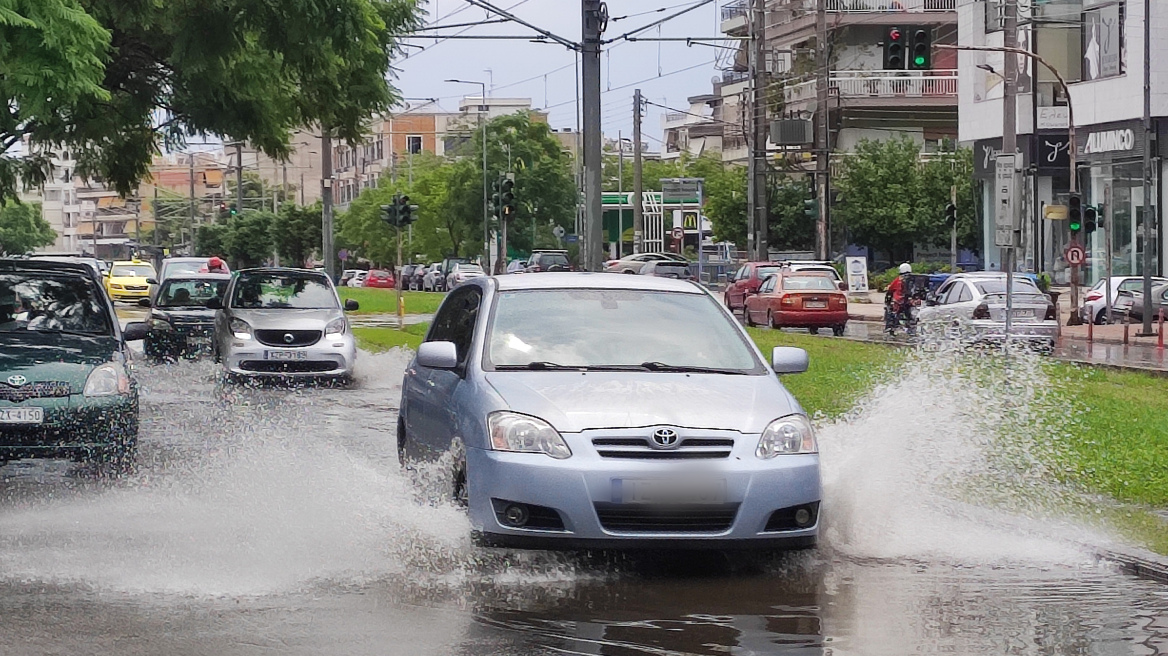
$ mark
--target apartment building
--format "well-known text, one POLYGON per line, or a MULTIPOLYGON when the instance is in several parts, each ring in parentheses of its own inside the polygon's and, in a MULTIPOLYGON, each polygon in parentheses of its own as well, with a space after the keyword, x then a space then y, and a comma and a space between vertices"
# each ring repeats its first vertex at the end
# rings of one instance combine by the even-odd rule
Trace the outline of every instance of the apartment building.
MULTIPOLYGON (((826 0, 830 70, 828 96, 832 151, 850 151, 861 140, 906 135, 921 143, 923 149, 936 148, 957 135, 957 58, 953 52, 936 46, 956 43, 957 19, 956 0, 826 0), (927 29, 933 45, 931 67, 927 70, 884 70, 882 42, 891 27, 907 30, 927 29)), ((816 67, 816 0, 767 0, 764 20, 769 84, 774 86, 769 118, 818 118, 816 67)), ((748 72, 748 41, 743 40, 738 51, 724 61, 720 83, 715 85, 722 100, 721 117, 725 120, 722 146, 723 160, 744 163, 749 155, 744 130, 749 114, 747 103, 751 82, 748 72)), ((735 0, 721 7, 721 31, 729 36, 743 37, 749 34, 750 0, 735 0)))
POLYGON ((722 152, 723 136, 722 110, 723 100, 721 93, 711 93, 694 96, 687 99, 688 109, 682 112, 672 111, 662 114, 663 143, 661 155, 662 159, 678 159, 683 152, 693 156, 722 152))
MULTIPOLYGON (((1018 45, 1040 56, 1060 73, 1067 83, 1067 94, 1052 72, 1031 58, 1020 58, 1016 108, 1017 144, 1023 163, 1021 244, 1018 259, 1020 269, 1048 273, 1057 283, 1068 283, 1069 271, 1062 254, 1071 237, 1066 219, 1047 219, 1047 207, 1067 206, 1071 177, 1069 147, 1072 131, 1078 160, 1074 173, 1084 204, 1099 208, 1105 228, 1080 236, 1089 254, 1084 278, 1087 285, 1104 276, 1109 261, 1114 275, 1142 275, 1144 248, 1153 248, 1153 274, 1163 274, 1162 255, 1166 246, 1160 211, 1165 148, 1157 135, 1168 126, 1168 13, 1156 10, 1151 17, 1151 104, 1154 129, 1148 143, 1143 139, 1143 3, 1119 0, 1051 0, 1041 3, 1019 4, 1018 45), (1151 203, 1155 242, 1144 244, 1144 197, 1151 203), (1144 185, 1143 154, 1150 141, 1154 168, 1150 189, 1144 185)), ((994 157, 1002 149, 1003 89, 1003 55, 995 52, 962 52, 959 58, 960 142, 973 147, 987 266, 1000 269, 999 250, 993 246, 994 157)), ((1001 0, 959 0, 959 43, 974 46, 1002 46, 1004 38, 1001 0)))

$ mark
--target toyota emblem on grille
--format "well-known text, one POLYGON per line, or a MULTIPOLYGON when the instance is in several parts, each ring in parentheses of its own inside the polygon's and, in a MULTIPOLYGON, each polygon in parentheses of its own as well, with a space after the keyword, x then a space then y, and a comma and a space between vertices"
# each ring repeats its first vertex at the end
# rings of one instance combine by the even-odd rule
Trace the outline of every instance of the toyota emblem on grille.
POLYGON ((7 382, 10 386, 15 387, 20 387, 26 384, 28 381, 26 377, 22 375, 13 375, 7 378, 7 382))
POLYGON ((290 333, 286 333, 283 337, 283 339, 286 343, 290 344, 295 341, 295 339, 294 335, 290 333))
POLYGON ((662 449, 674 448, 678 445, 679 441, 677 432, 671 429, 665 428, 661 428, 654 431, 651 437, 652 441, 652 446, 662 449))

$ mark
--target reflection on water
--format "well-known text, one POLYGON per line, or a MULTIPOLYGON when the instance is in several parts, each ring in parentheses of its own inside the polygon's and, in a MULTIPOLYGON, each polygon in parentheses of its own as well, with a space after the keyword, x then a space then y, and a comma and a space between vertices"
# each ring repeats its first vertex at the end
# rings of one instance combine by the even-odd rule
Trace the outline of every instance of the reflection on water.
POLYGON ((1059 399, 1034 363, 1023 359, 1011 364, 926 353, 891 375, 854 416, 819 427, 824 459, 827 529, 819 550, 776 556, 729 554, 562 554, 481 549, 470 544, 464 515, 445 501, 441 472, 403 473, 396 463, 394 432, 404 354, 392 353, 359 359, 358 383, 350 389, 258 389, 223 387, 207 361, 143 368, 141 375, 144 414, 140 471, 123 481, 102 480, 66 463, 13 462, 0 473, 0 654, 120 652, 85 648, 111 636, 135 636, 140 653, 424 654, 907 654, 1138 654, 1167 652, 1168 601, 1160 585, 1132 579, 1095 560, 1081 543, 1108 539, 1055 518, 1066 491, 1046 485, 1040 433, 1056 437, 1063 428, 1048 413, 1059 399))

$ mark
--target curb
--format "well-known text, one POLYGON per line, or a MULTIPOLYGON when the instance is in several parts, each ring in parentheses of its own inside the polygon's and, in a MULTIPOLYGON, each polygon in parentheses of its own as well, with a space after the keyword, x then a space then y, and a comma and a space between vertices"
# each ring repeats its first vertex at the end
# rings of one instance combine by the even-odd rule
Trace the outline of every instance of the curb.
POLYGON ((1107 550, 1098 550, 1096 555, 1101 559, 1116 563, 1122 571, 1136 577, 1163 583, 1168 583, 1168 559, 1150 552, 1146 552, 1107 550))

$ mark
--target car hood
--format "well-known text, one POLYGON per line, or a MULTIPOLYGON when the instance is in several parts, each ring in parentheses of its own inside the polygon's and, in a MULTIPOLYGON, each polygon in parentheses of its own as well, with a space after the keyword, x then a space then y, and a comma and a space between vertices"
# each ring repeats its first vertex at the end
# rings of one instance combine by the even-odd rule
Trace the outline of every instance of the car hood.
POLYGON ((63 381, 69 383, 74 393, 80 393, 90 372, 97 366, 112 360, 117 349, 117 341, 111 337, 101 338, 90 338, 62 335, 29 335, 4 333, 0 350, 0 384, 6 384, 9 376, 21 375, 30 383, 45 381, 63 381))
POLYGON ((144 277, 134 277, 112 276, 109 279, 110 283, 114 284, 129 285, 147 285, 148 278, 144 277))
POLYGON ((705 429, 732 430, 750 434, 760 433, 771 420, 803 410, 773 375, 688 374, 649 372, 508 372, 486 372, 486 378, 511 410, 543 418, 561 432, 571 433, 600 428, 631 428, 660 425, 705 429))
POLYGON ((247 322, 253 329, 298 330, 322 330, 328 322, 343 315, 341 308, 321 309, 287 309, 232 309, 232 316, 247 322))
POLYGON ((152 318, 161 318, 160 315, 169 317, 179 322, 186 323, 212 323, 216 314, 215 310, 203 308, 169 308, 161 307, 154 310, 151 314, 152 318))

